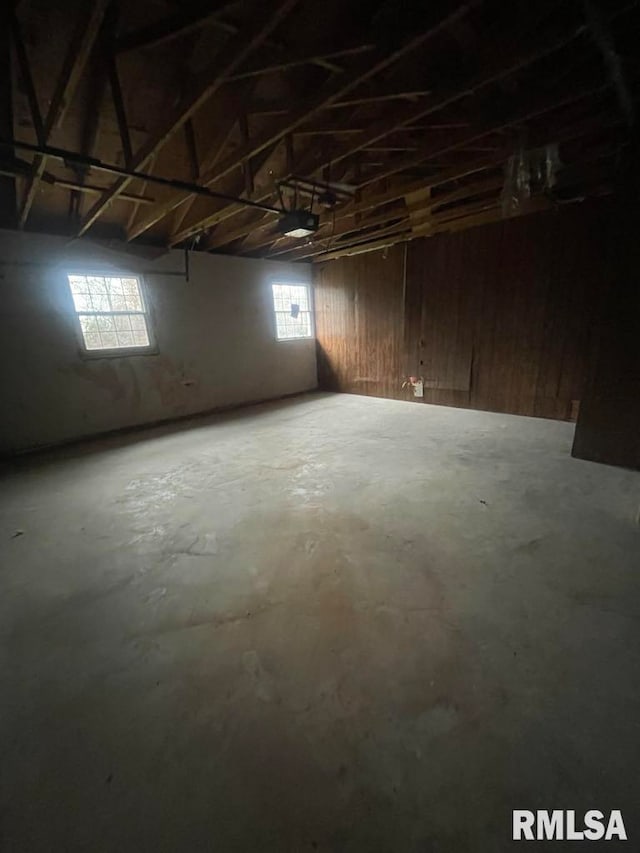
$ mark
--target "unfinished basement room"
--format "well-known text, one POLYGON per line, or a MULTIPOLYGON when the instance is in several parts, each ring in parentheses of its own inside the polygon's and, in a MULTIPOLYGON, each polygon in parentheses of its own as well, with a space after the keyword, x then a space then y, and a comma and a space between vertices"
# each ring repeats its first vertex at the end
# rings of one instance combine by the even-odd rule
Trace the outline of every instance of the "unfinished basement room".
POLYGON ((640 851, 640 0, 90 0, 8 0, 0 7, 0 666, 0 852, 13 853, 503 853, 523 849, 640 851))

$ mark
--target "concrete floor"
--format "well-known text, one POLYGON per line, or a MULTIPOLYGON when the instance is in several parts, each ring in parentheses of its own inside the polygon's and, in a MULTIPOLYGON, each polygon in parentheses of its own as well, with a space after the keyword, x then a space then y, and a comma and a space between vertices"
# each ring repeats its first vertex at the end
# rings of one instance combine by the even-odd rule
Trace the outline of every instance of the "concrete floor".
POLYGON ((622 809, 631 842, 640 838, 638 762, 640 751, 640 525, 640 476, 570 458, 572 425, 351 396, 320 394, 66 449, 24 461, 6 472, 2 493, 0 609, 3 732, 1 833, 3 851, 155 851, 365 851, 463 853, 511 850, 511 808, 622 809))

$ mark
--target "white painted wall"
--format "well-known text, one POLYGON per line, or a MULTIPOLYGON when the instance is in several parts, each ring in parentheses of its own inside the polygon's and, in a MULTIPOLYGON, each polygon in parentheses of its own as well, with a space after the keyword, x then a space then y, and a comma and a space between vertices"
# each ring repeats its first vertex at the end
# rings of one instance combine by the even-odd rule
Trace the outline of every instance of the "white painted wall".
POLYGON ((316 388, 315 340, 276 341, 270 284, 273 279, 311 282, 310 266, 191 253, 190 281, 170 273, 184 270, 184 254, 176 250, 150 261, 149 250, 125 248, 138 254, 122 253, 122 245, 76 241, 70 245, 65 238, 0 231, 0 368, 2 375, 2 416, 0 428, 0 451, 7 452, 45 445, 129 426, 144 424, 247 402, 263 400, 316 388), (79 268, 86 265, 92 269, 119 270, 142 274, 158 354, 118 357, 86 358, 79 345, 74 309, 65 274, 68 267, 79 268))

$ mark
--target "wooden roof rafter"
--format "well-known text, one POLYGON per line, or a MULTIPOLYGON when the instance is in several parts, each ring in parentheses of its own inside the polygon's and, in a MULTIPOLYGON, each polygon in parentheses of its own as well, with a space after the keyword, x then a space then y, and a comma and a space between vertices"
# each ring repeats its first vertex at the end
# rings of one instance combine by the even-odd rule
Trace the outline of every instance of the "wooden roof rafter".
MULTIPOLYGON (((275 10, 265 9, 265 4, 259 1, 253 4, 254 14, 250 25, 245 32, 234 37, 223 47, 215 72, 191 92, 179 105, 160 131, 147 141, 135 155, 131 163, 131 169, 140 169, 198 110, 225 82, 226 78, 239 68, 248 56, 267 39, 285 17, 290 13, 300 0, 280 0, 275 10)), ((111 188, 92 208, 83 221, 76 236, 82 236, 97 220, 104 211, 126 188, 132 179, 123 177, 115 182, 111 188)))
MULTIPOLYGON (((356 213, 378 208, 383 204, 404 198, 414 192, 450 183, 457 178, 465 178, 497 167, 506 161, 512 149, 506 148, 504 152, 481 165, 472 163, 458 167, 452 166, 449 170, 429 179, 422 179, 404 185, 404 192, 399 188, 372 196, 367 200, 344 208, 338 212, 336 222, 352 216, 356 213)), ((591 134, 605 126, 607 122, 601 116, 587 117, 582 123, 541 131, 532 137, 532 144, 539 145, 551 140, 562 143, 582 138, 591 134)), ((476 186, 481 187, 484 181, 489 179, 481 178, 475 183, 448 190, 442 195, 430 197, 424 208, 434 209, 459 198, 467 198, 476 186)), ((300 259, 298 248, 293 240, 287 249, 278 248, 277 255, 293 252, 293 259, 300 259)), ((579 159, 577 163, 585 163, 605 152, 607 156, 610 152, 606 149, 597 149, 594 153, 579 159)), ((323 222, 324 229, 332 226, 332 218, 328 215, 323 222)), ((615 126, 616 120, 613 116, 608 120, 611 126, 615 126)), ((351 229, 347 227, 338 230, 350 233, 351 229)), ((266 241, 260 245, 269 245, 266 241)))
MULTIPOLYGON (((247 142, 236 151, 229 155, 208 172, 202 175, 202 183, 210 185, 238 167, 247 159, 254 156, 294 131, 301 125, 363 83, 379 74, 441 32, 454 20, 468 13, 481 0, 474 0, 463 4, 442 20, 409 39, 391 52, 376 51, 374 57, 367 53, 348 74, 347 79, 340 78, 337 82, 330 80, 316 96, 310 100, 306 98, 301 106, 286 116, 282 123, 258 137, 247 142)), ((172 241, 181 243, 181 238, 173 234, 172 241)), ((189 237, 194 231, 185 236, 189 237)))
MULTIPOLYGON (((535 147, 534 140, 559 140, 556 129, 612 151, 635 130, 640 81, 633 59, 633 32, 640 24, 640 0, 576 0, 569 4, 540 0, 516 17, 494 0, 448 0, 401 9, 400 0, 327 0, 320 17, 311 0, 290 0, 290 10, 273 25, 273 17, 287 0, 181 0, 106 0, 102 21, 81 73, 74 72, 60 123, 46 135, 51 100, 89 7, 69 22, 53 0, 41 0, 36 4, 16 3, 17 15, 7 17, 14 71, 8 91, 14 133, 4 132, 0 172, 18 178, 1 198, 9 224, 28 200, 33 213, 28 227, 83 234, 97 224, 96 235, 172 245, 197 243, 197 249, 296 259, 306 247, 278 232, 278 185, 291 178, 351 184, 355 196, 328 210, 313 200, 321 221, 316 240, 324 246, 330 233, 337 248, 408 221, 412 235, 419 220, 446 213, 442 197, 455 209, 483 199, 468 196, 471 187, 499 180, 502 164, 518 146, 535 147)), ((617 163, 615 155, 602 157, 592 174, 575 166, 586 193, 607 182, 617 163)), ((573 165, 580 153, 581 142, 562 142, 561 157, 573 165)), ((458 221, 471 222, 488 213, 469 209, 458 221)), ((310 196, 296 200, 308 208, 310 196)))
MULTIPOLYGON (((300 174, 315 175, 329 164, 333 166, 339 161, 388 136, 402 128, 410 126, 448 108, 467 97, 470 93, 480 91, 506 79, 539 60, 560 50, 585 33, 586 24, 582 21, 570 28, 545 40, 542 44, 536 42, 522 53, 522 49, 515 51, 510 61, 501 63, 489 72, 475 75, 464 83, 440 95, 428 100, 426 104, 411 105, 402 111, 380 121, 356 136, 353 141, 349 138, 347 145, 328 159, 321 152, 313 151, 295 167, 300 174)), ((192 223, 178 233, 171 235, 170 242, 174 245, 218 221, 218 216, 214 215, 192 223)), ((225 163, 218 173, 224 173, 225 163)), ((419 163, 425 158, 417 157, 419 163)))
MULTIPOLYGON (((44 137, 42 144, 47 144, 54 129, 62 124, 98 34, 107 5, 108 0, 94 0, 89 7, 89 11, 82 16, 72 37, 44 123, 43 131, 44 137)), ((31 178, 28 182, 18 220, 19 227, 24 227, 34 201, 39 182, 46 165, 46 157, 35 155, 31 178)))
POLYGON ((116 53, 123 53, 135 50, 141 50, 158 47, 208 26, 216 28, 228 34, 237 35, 239 29, 237 25, 221 17, 224 13, 225 9, 234 4, 227 2, 217 3, 212 9, 212 2, 208 1, 192 3, 185 8, 138 30, 127 33, 118 38, 114 46, 116 53))

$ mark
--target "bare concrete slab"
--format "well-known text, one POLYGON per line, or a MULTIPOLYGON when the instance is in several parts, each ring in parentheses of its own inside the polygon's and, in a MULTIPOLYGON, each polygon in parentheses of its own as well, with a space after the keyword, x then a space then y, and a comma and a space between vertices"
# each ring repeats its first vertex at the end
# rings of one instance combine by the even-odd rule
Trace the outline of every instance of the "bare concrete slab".
POLYGON ((67 449, 11 465, 3 477, 0 537, 0 628, 2 632, 2 851, 372 851, 458 853, 511 850, 511 809, 621 809, 631 841, 639 839, 637 757, 640 744, 640 525, 640 476, 570 458, 570 424, 350 396, 318 394, 67 449))

